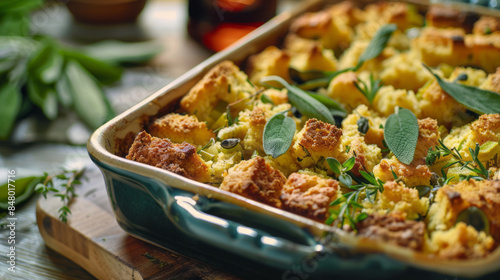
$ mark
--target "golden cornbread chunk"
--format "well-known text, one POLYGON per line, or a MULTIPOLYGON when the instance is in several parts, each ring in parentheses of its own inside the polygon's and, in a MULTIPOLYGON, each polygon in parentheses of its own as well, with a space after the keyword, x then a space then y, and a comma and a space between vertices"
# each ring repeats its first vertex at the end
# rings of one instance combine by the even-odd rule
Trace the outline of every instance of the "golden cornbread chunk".
POLYGON ((415 7, 406 3, 400 2, 377 2, 366 6, 365 11, 366 21, 369 23, 373 22, 388 23, 393 23, 397 25, 399 30, 405 30, 412 27, 418 27, 423 25, 423 18, 418 12, 415 7))
POLYGON ((468 181, 462 181, 455 185, 446 185, 439 189, 436 195, 435 202, 430 208, 427 218, 429 231, 444 231, 452 228, 456 221, 457 217, 461 212, 470 207, 476 207, 483 211, 489 222, 489 230, 486 234, 491 235, 496 242, 500 242, 500 211, 498 211, 500 204, 500 181, 476 181, 472 179, 468 181))
POLYGON ((297 173, 293 173, 288 178, 282 190, 281 199, 283 203, 283 209, 320 222, 325 222, 329 215, 329 204, 339 197, 341 194, 338 181, 331 179, 327 179, 317 176, 297 173))
POLYGON ((426 230, 425 225, 422 221, 416 221, 408 220, 396 213, 394 213, 387 215, 369 215, 367 218, 356 224, 358 232, 358 236, 364 237, 397 245, 419 251, 423 248, 425 240, 425 234, 426 230))
POLYGON ((178 144, 174 144, 167 139, 153 137, 143 130, 136 136, 132 145, 126 158, 135 161, 164 169, 191 179, 203 182, 208 182, 210 178, 208 167, 196 152, 196 147, 191 144, 186 143, 178 144))
POLYGON ((332 51, 327 49, 324 49, 317 45, 314 45, 306 51, 293 55, 290 63, 291 67, 301 71, 311 70, 328 71, 333 71, 337 70, 337 61, 332 51))
MULTIPOLYGON (((256 92, 256 88, 247 81, 247 75, 238 68, 233 62, 227 61, 223 61, 210 70, 182 99, 180 103, 182 111, 196 115, 200 121, 205 121, 212 123, 219 117, 221 113, 225 112, 227 105, 241 99, 247 98, 252 94, 256 92), (223 105, 221 109, 217 108, 218 105, 223 105)), ((238 112, 246 108, 245 102, 240 102, 231 107, 231 113, 235 115, 238 112)))
POLYGON ((478 34, 470 34, 466 35, 464 30, 460 28, 452 28, 440 29, 433 27, 423 28, 421 35, 412 42, 413 49, 417 55, 418 59, 429 66, 437 66, 443 62, 452 66, 468 66, 473 65, 481 68, 488 73, 494 72, 498 66, 498 61, 500 61, 500 33, 488 35, 478 34))
POLYGON ((442 63, 445 63, 453 66, 472 65, 473 59, 472 50, 465 45, 465 31, 460 28, 451 28, 441 29, 433 27, 428 27, 423 29, 419 37, 413 40, 412 44, 412 48, 416 53, 419 60, 425 64, 432 67, 437 66, 442 63))
POLYGON ((421 111, 418 105, 418 101, 415 95, 412 91, 408 91, 403 89, 396 89, 391 86, 382 86, 379 91, 375 97, 372 104, 375 111, 379 113, 382 116, 387 117, 395 112, 395 108, 398 107, 405 108, 411 111, 418 117, 420 117, 421 111))
POLYGON ((413 56, 415 56, 413 52, 404 52, 389 58, 383 61, 383 68, 384 68, 380 74, 380 78, 384 85, 391 85, 396 89, 402 89, 411 90, 416 93, 420 88, 433 79, 432 74, 425 70, 421 62, 413 56))
POLYGON ((463 28, 467 26, 465 23, 466 19, 466 13, 455 9, 441 5, 434 5, 429 8, 426 14, 426 23, 431 26, 438 28, 450 28, 448 27, 457 28, 463 28))
POLYGON ((395 180, 394 176, 391 171, 392 171, 397 175, 398 179, 400 179, 409 187, 421 185, 429 185, 432 174, 428 167, 425 163, 425 159, 414 159, 409 165, 402 163, 394 156, 390 159, 382 159, 379 164, 374 167, 373 172, 375 177, 385 182, 391 180, 395 180))
POLYGON ((186 142, 195 144, 196 145, 203 145, 209 142, 211 138, 215 138, 215 134, 210 130, 207 127, 205 122, 201 122, 194 116, 175 114, 177 113, 171 113, 157 119, 148 126, 149 133, 153 136, 161 138, 168 138, 171 142, 178 143, 186 142))
POLYGON ((366 105, 359 105, 353 112, 353 113, 348 115, 342 122, 342 128, 345 135, 354 134, 359 131, 358 122, 361 117, 368 119, 369 123, 369 127, 368 131, 364 135, 364 140, 366 144, 376 144, 380 148, 384 148, 383 143, 384 138, 384 134, 383 125, 385 124, 386 118, 380 117, 377 113, 370 110, 368 108, 366 105))
POLYGON ((474 34, 466 35, 465 40, 466 45, 472 52, 472 63, 462 65, 471 65, 479 67, 485 71, 489 73, 495 72, 499 65, 500 57, 500 32, 490 35, 474 34))
POLYGON ((250 80, 253 84, 260 85, 260 79, 264 77, 269 76, 276 75, 282 77, 287 81, 290 82, 291 80, 289 76, 289 66, 291 57, 288 53, 274 46, 269 46, 263 51, 255 55, 249 57, 246 69, 250 80))
POLYGON ((221 184, 220 189, 241 195, 248 198, 276 207, 281 208, 282 204, 280 197, 283 186, 286 181, 286 177, 279 171, 275 169, 261 157, 258 156, 254 158, 243 162, 231 168, 221 184))
POLYGON ((333 13, 327 9, 322 11, 313 13, 306 13, 293 21, 290 27, 290 31, 304 38, 315 39, 319 41, 322 47, 326 49, 332 49, 336 52, 340 52, 348 47, 352 40, 354 32, 348 24, 350 22, 344 17, 335 17, 333 13))
POLYGON ((489 74, 484 82, 480 87, 481 88, 487 90, 488 90, 499 93, 500 95, 500 67, 498 67, 495 73, 493 73, 489 74))
POLYGON ((475 142, 481 145, 489 141, 500 142, 500 114, 492 114, 486 115, 486 114, 480 116, 478 120, 472 123, 471 126, 472 135, 474 136, 475 142))
POLYGON ((379 192, 376 199, 373 203, 369 201, 363 201, 366 207, 364 211, 370 214, 378 214, 383 215, 389 212, 396 213, 405 219, 414 220, 424 216, 427 213, 429 205, 429 199, 425 197, 420 198, 416 188, 409 188, 404 185, 404 183, 392 180, 384 183, 384 192, 379 192))
POLYGON ((358 81, 358 76, 353 72, 347 72, 338 75, 331 81, 326 92, 327 95, 343 104, 345 104, 348 110, 351 110, 355 108, 360 104, 369 105, 367 98, 357 89, 355 85, 358 81))
POLYGON ((336 158, 341 162, 346 162, 350 157, 355 157, 355 163, 351 171, 355 176, 361 176, 359 172, 361 170, 371 172, 375 166, 380 161, 382 157, 381 153, 381 149, 377 146, 373 144, 366 144, 363 136, 357 130, 355 131, 349 130, 351 131, 345 131, 341 138, 340 152, 336 158))
POLYGON ((429 118, 436 119, 439 125, 451 126, 452 125, 456 126, 465 123, 469 115, 466 113, 467 109, 444 91, 436 81, 435 81, 419 90, 418 96, 420 97, 419 104, 421 111, 421 118, 429 118))
POLYGON ((482 231, 478 233, 472 226, 467 226, 464 222, 459 222, 456 226, 444 231, 437 231, 432 233, 427 250, 444 259, 477 259, 485 257, 497 247, 493 238, 482 231))
POLYGON ((475 22, 473 26, 473 33, 476 34, 484 34, 486 35, 494 33, 500 31, 500 19, 492 16, 481 16, 480 19, 475 22))
POLYGON ((415 159, 424 158, 427 156, 429 148, 434 147, 439 144, 438 140, 440 139, 439 134, 437 120, 429 118, 428 118, 418 120, 419 128, 419 133, 414 157, 415 159))
POLYGON ((296 136, 296 140, 292 148, 295 155, 301 166, 306 167, 312 166, 318 162, 320 158, 335 157, 338 152, 342 130, 331 124, 320 121, 316 119, 309 119, 304 126, 296 136))

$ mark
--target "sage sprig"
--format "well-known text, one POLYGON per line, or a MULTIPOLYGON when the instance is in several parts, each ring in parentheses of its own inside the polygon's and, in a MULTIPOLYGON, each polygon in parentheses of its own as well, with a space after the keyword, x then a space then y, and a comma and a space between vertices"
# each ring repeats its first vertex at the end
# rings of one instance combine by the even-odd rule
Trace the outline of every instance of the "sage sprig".
POLYGON ((271 117, 264 127, 263 138, 263 147, 266 154, 276 158, 286 153, 290 146, 293 140, 294 135, 296 130, 296 126, 295 121, 291 118, 285 115, 287 111, 278 113, 271 117))
POLYGON ((335 121, 329 109, 319 101, 312 97, 305 91, 295 86, 291 85, 282 78, 278 76, 269 76, 261 79, 261 83, 266 83, 271 81, 280 83, 287 89, 287 93, 289 101, 292 106, 296 107, 301 114, 306 116, 310 118, 314 118, 331 124, 335 124, 335 121))
POLYGON ((450 148, 446 146, 442 140, 439 140, 439 144, 434 147, 429 148, 428 154, 426 157, 426 165, 432 165, 438 160, 442 157, 446 157, 451 155, 453 159, 441 168, 441 174, 444 180, 448 180, 446 169, 452 166, 457 165, 472 172, 477 175, 471 175, 465 176, 461 175, 459 181, 472 179, 479 180, 489 179, 489 172, 479 159, 480 147, 477 143, 474 149, 470 148, 468 151, 473 161, 465 160, 459 152, 461 148, 450 148))
POLYGON ((418 120, 414 114, 408 109, 396 107, 396 111, 388 117, 384 127, 384 138, 387 145, 399 161, 406 164, 410 164, 413 160, 417 143, 419 132, 418 120))
POLYGON ((361 178, 355 178, 362 184, 349 186, 352 191, 344 194, 339 198, 330 203, 330 207, 341 205, 340 208, 332 211, 330 216, 325 223, 330 225, 336 220, 340 222, 340 228, 347 222, 355 231, 356 229, 356 224, 369 216, 367 213, 360 213, 355 216, 357 209, 364 209, 363 205, 359 203, 361 194, 364 192, 367 198, 370 202, 374 203, 378 193, 384 191, 384 182, 379 179, 376 179, 373 173, 360 170, 361 178))
POLYGON ((459 103, 471 110, 479 114, 491 114, 500 113, 500 94, 487 90, 458 83, 445 81, 433 72, 427 65, 423 64, 423 65, 436 79, 440 87, 449 95, 459 103))

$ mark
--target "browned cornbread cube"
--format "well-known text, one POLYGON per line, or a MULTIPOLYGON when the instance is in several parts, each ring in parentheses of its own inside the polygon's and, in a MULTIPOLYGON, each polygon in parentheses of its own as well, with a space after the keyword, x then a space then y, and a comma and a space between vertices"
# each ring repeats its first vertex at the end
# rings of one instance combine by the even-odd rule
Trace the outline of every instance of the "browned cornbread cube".
POLYGON ((254 200, 279 208, 281 208, 282 204, 280 197, 282 188, 286 181, 286 177, 278 170, 273 168, 270 164, 266 162, 264 158, 258 156, 250 160, 243 161, 229 170, 228 174, 224 179, 221 185, 220 189, 235 193, 254 200))
POLYGON ((209 173, 209 168, 196 152, 196 148, 191 144, 186 143, 178 144, 174 144, 168 140, 154 137, 143 131, 136 136, 132 145, 126 158, 132 160, 164 169, 194 180, 204 182, 208 182, 210 178, 209 173))
POLYGON ((328 217, 329 204, 340 196, 341 194, 338 181, 332 179, 328 179, 317 176, 297 173, 293 173, 288 178, 282 190, 281 199, 283 203, 283 209, 320 222, 324 222, 328 217))
POLYGON ((181 115, 175 113, 171 113, 157 119, 148 126, 148 130, 151 135, 156 137, 169 139, 171 142, 178 143, 186 142, 198 145, 203 145, 210 141, 211 138, 215 138, 215 134, 207 128, 206 122, 200 122, 195 116, 181 115))

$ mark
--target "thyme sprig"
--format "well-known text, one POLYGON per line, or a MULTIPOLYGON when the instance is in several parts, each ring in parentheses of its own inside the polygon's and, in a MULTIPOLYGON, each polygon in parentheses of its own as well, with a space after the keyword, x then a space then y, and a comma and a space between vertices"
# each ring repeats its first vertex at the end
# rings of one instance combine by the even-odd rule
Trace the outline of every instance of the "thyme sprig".
POLYGON ((62 202, 63 202, 63 206, 58 210, 59 218, 62 222, 67 223, 67 219, 71 212, 69 205, 73 199, 78 196, 75 191, 75 186, 81 184, 80 180, 84 174, 85 168, 70 170, 63 169, 60 173, 53 174, 49 174, 45 172, 41 183, 40 183, 35 187, 35 191, 42 194, 46 198, 48 193, 57 193, 53 196, 60 197, 62 202), (56 183, 61 184, 58 186, 62 187, 62 190, 56 188, 56 183))
POLYGON ((341 228, 346 222, 356 231, 356 224, 364 219, 368 216, 366 213, 362 213, 355 215, 358 209, 365 208, 360 203, 360 195, 364 192, 368 200, 373 203, 377 196, 378 192, 383 192, 384 188, 384 182, 379 179, 376 179, 373 173, 360 170, 359 172, 363 178, 356 177, 351 171, 355 163, 355 157, 353 156, 342 164, 336 159, 330 157, 326 159, 328 164, 334 173, 338 175, 340 182, 353 191, 345 194, 330 203, 331 208, 340 205, 341 205, 339 209, 332 211, 330 216, 325 223, 330 225, 336 221, 336 227, 340 221, 341 228), (357 185, 352 185, 353 179, 360 184, 357 185))
POLYGON ((432 165, 438 160, 442 157, 446 157, 451 155, 452 160, 445 165, 441 169, 441 175, 446 182, 452 179, 447 177, 446 169, 452 166, 457 165, 461 166, 463 170, 466 169, 476 174, 477 175, 466 175, 468 176, 460 175, 459 181, 472 179, 479 180, 489 179, 489 172, 484 166, 479 159, 480 146, 477 142, 474 149, 470 148, 469 147, 468 151, 472 159, 472 161, 464 159, 460 152, 463 143, 460 144, 458 148, 450 148, 446 146, 442 140, 439 140, 439 144, 434 147, 429 148, 428 154, 426 157, 426 165, 432 165))
POLYGON ((356 87, 368 100, 370 104, 372 104, 375 97, 379 90, 382 86, 381 80, 373 78, 373 74, 370 74, 370 76, 369 85, 362 80, 360 79, 359 78, 358 82, 353 82, 356 87))
POLYGON ((330 204, 331 207, 342 205, 339 209, 332 211, 330 216, 325 223, 330 225, 336 221, 335 226, 343 227, 347 222, 352 229, 356 231, 356 224, 368 217, 368 213, 360 213, 355 215, 358 209, 360 210, 365 207, 359 202, 363 192, 367 198, 372 203, 374 203, 378 193, 384 191, 384 182, 376 178, 371 172, 359 171, 363 178, 355 178, 361 184, 348 187, 353 191, 342 195, 330 204))

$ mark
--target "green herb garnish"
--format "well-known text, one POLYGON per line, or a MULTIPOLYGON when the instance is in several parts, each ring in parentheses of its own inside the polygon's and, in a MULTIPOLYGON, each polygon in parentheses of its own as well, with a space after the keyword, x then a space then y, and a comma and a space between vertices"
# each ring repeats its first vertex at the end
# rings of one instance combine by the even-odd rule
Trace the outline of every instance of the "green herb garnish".
POLYGON ((287 111, 278 113, 271 117, 264 127, 263 138, 263 147, 266 154, 271 155, 274 159, 286 153, 290 146, 293 140, 294 135, 296 130, 296 126, 295 121, 291 118, 285 115, 287 111))
POLYGON ((351 176, 346 172, 350 171, 353 168, 356 161, 355 160, 355 156, 350 158, 342 164, 336 159, 329 156, 326 160, 330 168, 334 173, 338 175, 339 179, 339 181, 347 187, 353 186, 352 185, 352 180, 351 176))
POLYGON ((396 107, 396 111, 388 117, 384 127, 384 139, 388 147, 394 154, 399 161, 406 164, 410 164, 413 160, 417 143, 419 132, 419 127, 417 118, 410 110, 403 108, 396 107))
POLYGON ((330 206, 334 206, 341 205, 339 209, 333 211, 325 223, 327 224, 331 224, 336 220, 340 220, 340 228, 347 222, 356 231, 356 224, 369 216, 365 213, 361 213, 356 216, 354 216, 357 209, 365 208, 359 203, 360 199, 360 195, 364 192, 368 200, 373 203, 377 196, 378 192, 383 192, 384 188, 383 186, 384 182, 374 177, 373 173, 369 173, 364 171, 359 171, 363 178, 357 178, 358 181, 362 181, 360 185, 356 185, 348 187, 353 191, 342 195, 342 196, 331 203, 330 206))
POLYGON ((480 150, 480 146, 476 143, 475 149, 469 148, 468 151, 473 161, 468 161, 463 158, 458 149, 454 148, 450 148, 445 145, 440 139, 439 144, 434 147, 429 148, 428 154, 426 157, 426 165, 432 165, 438 160, 442 157, 446 157, 451 155, 454 160, 451 161, 442 167, 441 171, 442 177, 446 180, 450 180, 447 178, 446 169, 454 165, 458 165, 478 175, 471 175, 464 177, 460 177, 460 180, 466 180, 470 179, 481 180, 489 178, 489 172, 484 166, 478 158, 480 150))
POLYGON ((427 65, 423 64, 423 65, 436 79, 439 85, 442 89, 459 103, 463 105, 467 108, 479 114, 491 114, 500 113, 500 94, 488 90, 484 90, 479 88, 457 83, 444 81, 430 69, 427 65))
POLYGON ((319 101, 312 97, 305 91, 295 86, 290 85, 282 78, 278 76, 270 76, 262 78, 261 83, 264 83, 272 81, 277 82, 281 84, 287 89, 287 93, 289 100, 290 104, 298 109, 301 114, 306 116, 310 118, 314 118, 331 124, 335 124, 335 121, 329 109, 319 101))
POLYGON ((35 191, 42 194, 46 199, 48 193, 57 193, 53 195, 60 198, 64 205, 58 210, 59 218, 62 222, 67 223, 67 217, 72 213, 68 206, 69 204, 77 195, 75 192, 75 185, 81 184, 80 178, 81 179, 86 168, 71 170, 64 170, 61 172, 56 174, 50 175, 47 172, 42 179, 42 182, 36 185, 35 191), (55 187, 55 179, 59 181, 60 185, 64 189, 61 191, 55 187))
POLYGON ((369 80, 370 85, 369 86, 363 81, 359 79, 358 82, 354 82, 354 84, 359 91, 367 98, 370 104, 372 104, 375 97, 382 85, 381 80, 377 79, 377 80, 374 79, 372 74, 370 74, 370 82, 369 80))

